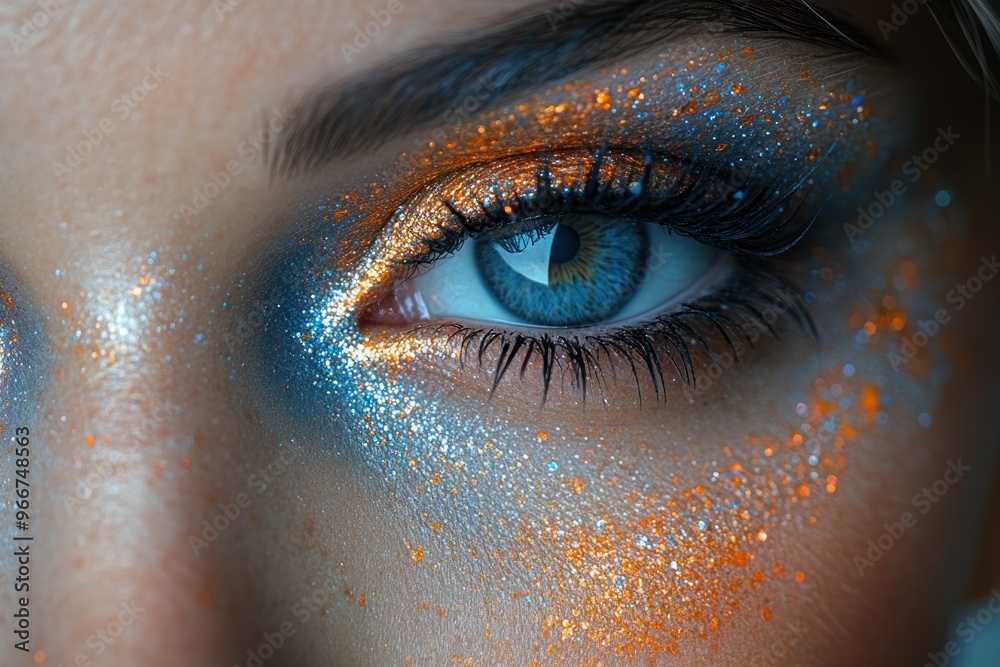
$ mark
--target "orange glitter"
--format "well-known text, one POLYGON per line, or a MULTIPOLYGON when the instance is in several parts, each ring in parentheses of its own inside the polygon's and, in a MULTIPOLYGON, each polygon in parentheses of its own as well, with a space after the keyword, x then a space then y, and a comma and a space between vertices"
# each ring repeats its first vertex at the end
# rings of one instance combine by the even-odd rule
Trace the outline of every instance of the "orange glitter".
POLYGON ((85 440, 85 444, 88 448, 93 446, 95 441, 93 437, 87 437, 85 440))
POLYGON ((421 545, 419 545, 411 551, 411 557, 414 563, 418 563, 422 561, 423 555, 423 549, 421 545))
POLYGON ((40 651, 36 651, 33 657, 33 662, 37 664, 44 664, 46 661, 46 655, 44 651, 38 650, 40 651))
POLYGON ((869 383, 864 385, 861 393, 860 404, 869 422, 873 422, 876 414, 879 410, 880 404, 879 390, 873 385, 869 383))

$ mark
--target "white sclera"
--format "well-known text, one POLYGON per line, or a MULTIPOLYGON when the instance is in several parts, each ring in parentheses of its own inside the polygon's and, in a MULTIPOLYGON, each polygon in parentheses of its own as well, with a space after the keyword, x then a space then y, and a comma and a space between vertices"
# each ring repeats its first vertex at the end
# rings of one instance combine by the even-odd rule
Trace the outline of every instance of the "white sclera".
MULTIPOLYGON (((467 241, 456 253, 438 261, 397 289, 397 297, 408 317, 421 320, 446 320, 487 324, 501 324, 522 327, 538 327, 531 323, 523 321, 505 309, 482 279, 476 258, 475 241, 467 241)), ((612 318, 595 326, 601 326, 626 321, 648 313, 655 314, 664 310, 681 296, 690 298, 690 289, 701 281, 715 262, 718 250, 683 236, 669 234, 656 225, 645 223, 648 231, 649 247, 645 274, 634 294, 612 318)), ((505 261, 513 268, 527 277, 548 275, 547 259, 554 234, 550 233, 526 250, 521 258, 505 257, 505 261)))

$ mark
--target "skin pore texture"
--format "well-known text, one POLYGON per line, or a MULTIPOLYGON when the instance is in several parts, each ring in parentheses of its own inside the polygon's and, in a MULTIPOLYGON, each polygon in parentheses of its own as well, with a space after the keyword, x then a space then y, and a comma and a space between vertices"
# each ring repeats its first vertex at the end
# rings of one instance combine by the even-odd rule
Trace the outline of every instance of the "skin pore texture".
MULTIPOLYGON (((912 665, 944 644, 949 612, 967 591, 996 464, 990 398, 998 362, 991 332, 1000 295, 990 269, 1000 241, 995 225, 996 181, 985 174, 982 99, 924 9, 884 44, 893 62, 820 59, 809 45, 733 35, 689 36, 480 110, 433 141, 419 131, 307 175, 272 178, 256 133, 264 125, 280 136, 307 88, 358 74, 408 50, 493 27, 497 17, 530 10, 529 2, 403 1, 379 35, 348 59, 341 48, 382 4, 345 1, 284 4, 104 3, 74 0, 24 44, 0 52, 0 386, 4 437, 27 425, 32 434, 31 652, 14 649, 14 528, 6 529, 0 568, 0 662, 4 665, 422 665, 427 664, 912 665), (577 375, 564 355, 546 390, 544 361, 518 351, 500 382, 495 375, 511 349, 444 328, 365 319, 367 307, 390 294, 429 244, 462 227, 441 198, 472 220, 488 204, 535 191, 540 164, 547 163, 558 186, 583 188, 600 147, 586 136, 631 149, 601 162, 601 175, 633 184, 651 153, 659 182, 669 184, 684 160, 736 161, 772 175, 766 189, 796 191, 806 178, 824 205, 814 228, 780 265, 799 296, 755 303, 729 344, 710 318, 689 321, 716 356, 695 344, 689 363, 634 375, 625 353, 577 375), (71 166, 67 153, 85 135, 101 141, 71 166), (905 187, 891 205, 878 199, 897 180, 905 187), (240 173, 212 179, 235 160, 240 173)), ((876 22, 892 11, 888 3, 853 3, 858 25, 882 46, 876 22)), ((14 458, 3 457, 2 515, 14 515, 14 458)), ((0 9, 11 34, 37 6, 16 2, 0 9)), ((705 292, 737 278, 731 266, 705 292)))

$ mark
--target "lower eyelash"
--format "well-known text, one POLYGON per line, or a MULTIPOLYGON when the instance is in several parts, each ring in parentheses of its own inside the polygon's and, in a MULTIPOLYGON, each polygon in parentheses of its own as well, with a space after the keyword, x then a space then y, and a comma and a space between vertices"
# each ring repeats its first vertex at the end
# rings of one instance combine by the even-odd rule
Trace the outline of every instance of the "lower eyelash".
POLYGON ((726 365, 720 361, 721 354, 729 354, 737 365, 762 334, 779 339, 787 323, 804 330, 815 340, 819 335, 804 299, 788 273, 765 266, 758 260, 742 259, 739 268, 714 291, 642 323, 622 326, 607 332, 570 336, 518 333, 499 328, 472 327, 453 323, 415 328, 412 333, 423 332, 446 336, 448 344, 457 347, 460 365, 473 364, 486 371, 489 358, 494 355, 492 395, 513 370, 522 378, 533 360, 540 362, 543 386, 542 403, 546 403, 555 379, 569 379, 570 386, 584 401, 594 385, 603 393, 610 384, 617 381, 616 362, 626 364, 641 402, 647 376, 657 403, 664 398, 670 380, 679 380, 690 397, 698 390, 699 358, 717 367, 727 385, 726 365), (777 313, 772 320, 767 317, 768 312, 777 313))

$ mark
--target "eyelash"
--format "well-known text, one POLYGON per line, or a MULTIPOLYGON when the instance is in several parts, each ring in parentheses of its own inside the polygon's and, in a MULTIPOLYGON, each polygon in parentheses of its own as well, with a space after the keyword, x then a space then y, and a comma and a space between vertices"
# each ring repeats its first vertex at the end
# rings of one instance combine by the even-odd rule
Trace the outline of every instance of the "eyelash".
POLYGON ((417 327, 411 331, 444 335, 449 346, 457 346, 459 363, 484 368, 491 353, 496 355, 491 396, 514 366, 522 378, 533 360, 541 363, 542 403, 547 401, 557 373, 567 377, 584 402, 592 385, 604 392, 608 385, 606 364, 615 380, 614 360, 624 358, 641 402, 646 374, 657 403, 665 397, 671 368, 691 396, 698 390, 698 353, 719 369, 727 386, 726 371, 709 339, 716 337, 739 364, 742 349, 755 347, 750 327, 777 338, 784 319, 818 338, 814 322, 789 273, 772 267, 769 260, 787 252, 809 232, 817 216, 804 220, 800 209, 809 191, 803 189, 819 164, 785 189, 752 173, 745 176, 723 164, 699 164, 676 158, 642 154, 643 173, 637 187, 614 187, 622 178, 602 179, 601 170, 610 151, 605 147, 595 153, 587 180, 579 187, 552 188, 553 176, 547 165, 538 171, 535 191, 508 201, 497 199, 477 217, 464 216, 452 202, 443 201, 454 217, 453 227, 443 226, 435 237, 420 240, 423 251, 398 261, 408 266, 408 276, 457 251, 465 241, 505 228, 532 225, 526 233, 542 233, 551 221, 570 213, 594 213, 654 224, 736 255, 737 267, 731 276, 712 292, 642 323, 617 326, 613 330, 575 336, 519 333, 500 328, 482 328, 453 323, 417 327), (658 192, 650 188, 657 160, 682 167, 670 187, 658 192), (762 313, 775 309, 780 316, 769 322, 762 313))
MULTIPOLYGON (((782 188, 778 181, 762 179, 751 173, 742 173, 723 163, 694 163, 687 159, 643 153, 641 159, 644 169, 640 180, 627 179, 638 185, 637 189, 614 188, 615 182, 637 174, 626 174, 602 181, 601 170, 609 155, 609 149, 601 148, 593 157, 586 182, 578 188, 553 188, 551 171, 546 164, 536 175, 536 191, 508 201, 499 196, 490 207, 481 207, 481 215, 471 218, 460 212, 452 201, 442 201, 455 218, 455 226, 442 226, 435 237, 422 239, 423 252, 399 261, 415 269, 431 264, 457 251, 465 241, 495 231, 534 221, 542 221, 534 229, 539 233, 546 231, 544 221, 575 213, 601 214, 656 224, 667 230, 741 256, 764 258, 780 255, 798 243, 808 232, 815 218, 802 222, 797 209, 783 219, 790 201, 809 194, 802 190, 824 159, 789 186, 782 188), (656 173, 657 160, 667 167, 680 167, 677 175, 664 191, 655 191, 649 184, 656 173), (707 216, 715 216, 709 224, 705 220, 707 216)), ((631 155, 623 152, 619 157, 630 159, 631 155)))
MULTIPOLYGON (((541 361, 542 403, 547 402, 557 370, 569 374, 572 386, 585 402, 591 386, 596 385, 603 393, 607 386, 607 375, 603 362, 613 363, 616 357, 626 361, 640 401, 643 396, 643 372, 648 376, 656 403, 665 398, 671 367, 691 397, 698 391, 697 354, 699 350, 718 368, 727 387, 726 368, 709 339, 711 334, 698 331, 702 325, 716 334, 737 365, 742 361, 743 350, 753 349, 761 332, 780 339, 782 322, 791 322, 817 339, 819 334, 802 295, 787 275, 748 262, 742 264, 726 282, 712 293, 681 305, 679 309, 658 315, 648 322, 620 326, 612 331, 574 337, 524 334, 497 328, 478 328, 459 324, 427 325, 411 329, 411 335, 422 332, 445 336, 449 345, 457 347, 459 362, 463 367, 471 362, 483 370, 491 349, 497 351, 490 394, 494 393, 520 354, 518 377, 523 377, 529 364, 536 359, 541 361), (763 312, 778 312, 773 322, 768 322, 763 312), (759 332, 758 336, 751 336, 751 329, 759 332)), ((616 377, 611 365, 612 382, 616 377)))

